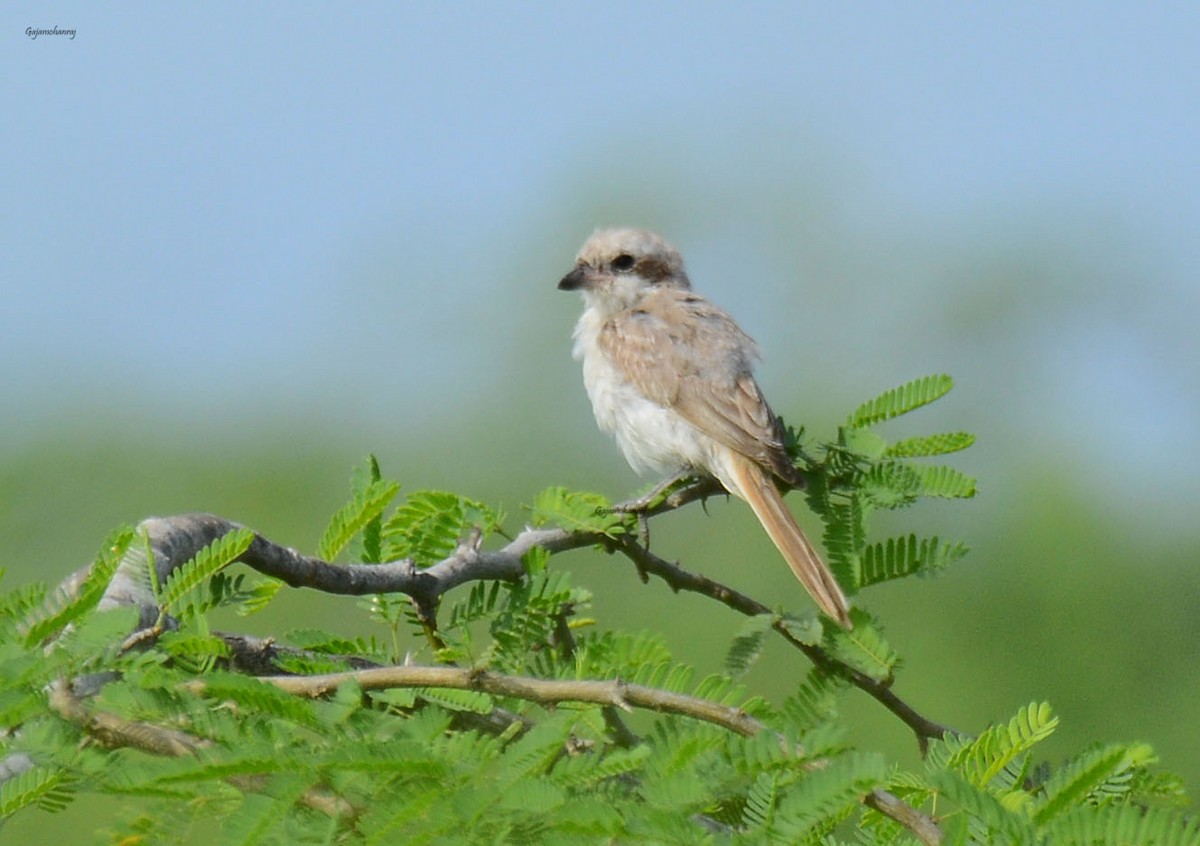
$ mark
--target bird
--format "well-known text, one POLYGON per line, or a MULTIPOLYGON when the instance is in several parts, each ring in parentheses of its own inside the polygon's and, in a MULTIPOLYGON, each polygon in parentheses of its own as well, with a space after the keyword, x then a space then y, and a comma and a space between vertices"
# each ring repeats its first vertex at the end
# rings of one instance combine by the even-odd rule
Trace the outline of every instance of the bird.
POLYGON ((727 313, 693 290, 680 252, 657 233, 637 228, 600 228, 589 237, 578 252, 573 268, 560 279, 557 289, 580 292, 585 306, 573 333, 573 357, 582 362, 584 383, 599 429, 613 436, 630 466, 640 474, 713 476, 732 495, 747 502, 775 546, 823 613, 847 630, 852 627, 846 595, 785 504, 780 489, 802 486, 804 478, 785 451, 783 426, 765 399, 752 373, 759 354, 757 344, 727 313))

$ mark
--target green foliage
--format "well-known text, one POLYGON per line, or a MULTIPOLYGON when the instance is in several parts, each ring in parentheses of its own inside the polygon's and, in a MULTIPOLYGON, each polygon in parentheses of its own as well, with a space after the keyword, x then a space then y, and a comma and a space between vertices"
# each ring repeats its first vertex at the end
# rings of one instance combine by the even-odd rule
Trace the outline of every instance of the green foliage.
POLYGON ((160 607, 168 614, 198 613, 213 605, 198 595, 199 589, 247 550, 254 539, 254 532, 243 527, 229 532, 203 548, 187 562, 172 573, 159 596, 160 607))
POLYGON ((0 596, 0 625, 6 626, 5 635, 13 635, 21 624, 35 617, 40 620, 45 614, 43 607, 48 592, 44 583, 32 582, 4 592, 0 596))
MULTIPOLYGON (((792 608, 751 615, 734 631, 719 673, 674 658, 667 632, 609 630, 591 617, 591 596, 546 549, 527 553, 521 581, 475 581, 444 597, 435 625, 414 615, 407 597, 378 596, 366 602, 373 634, 355 637, 305 626, 286 633, 274 664, 279 674, 316 675, 400 660, 396 627, 412 622, 430 645, 410 659, 542 682, 623 682, 698 703, 693 716, 624 708, 620 697, 602 705, 567 696, 549 705, 526 695, 423 686, 372 689, 358 676, 313 699, 293 694, 235 669, 229 644, 210 630, 208 613, 223 605, 252 612, 283 593, 281 581, 261 580, 248 587, 229 569, 255 537, 244 529, 214 541, 171 575, 157 597, 179 627, 131 642, 135 608, 98 613, 99 600, 134 538, 129 529, 112 536, 73 595, 50 595, 39 585, 8 589, 0 601, 0 815, 56 813, 81 795, 106 797, 114 816, 97 824, 104 842, 262 844, 644 843, 713 844, 913 844, 915 833, 878 809, 880 796, 897 797, 939 827, 945 844, 1200 846, 1200 824, 1185 812, 1179 780, 1156 770, 1153 750, 1144 743, 1096 744, 1051 767, 1040 749, 1059 723, 1047 704, 1034 702, 976 736, 950 734, 930 741, 923 763, 911 771, 847 743, 838 710, 845 690, 868 679, 885 690, 903 665, 861 592, 882 582, 938 572, 966 555, 963 543, 912 533, 872 541, 868 521, 876 508, 899 509, 923 497, 962 498, 974 495, 975 481, 951 468, 913 460, 960 451, 973 441, 965 432, 915 437, 893 443, 870 427, 928 404, 950 390, 950 378, 938 375, 906 384, 860 406, 830 441, 807 447, 793 430, 788 441, 808 477, 807 499, 824 524, 829 559, 856 602, 849 632, 792 608), (796 677, 791 694, 776 703, 757 695, 752 682, 761 671, 796 677), (811 665, 795 650, 767 668, 770 644, 796 644, 821 658, 811 665), (756 720, 737 733, 697 715, 724 712, 756 720)), ((477 531, 481 542, 502 531, 499 511, 457 494, 417 490, 387 513, 399 489, 370 458, 354 474, 349 502, 334 515, 320 541, 320 553, 367 563, 409 558, 419 567, 435 566, 477 531)), ((586 542, 617 540, 636 530, 636 520, 597 495, 550 488, 535 497, 530 521, 581 533, 586 542)))
POLYGON ((317 555, 326 561, 333 561, 352 540, 361 533, 365 535, 364 550, 368 553, 381 550, 382 528, 380 516, 401 489, 399 483, 370 477, 378 473, 378 465, 372 457, 367 460, 374 473, 355 475, 352 499, 334 514, 318 545, 317 555))
POLYGON ((112 533, 104 543, 81 586, 73 599, 64 602, 54 611, 41 615, 26 627, 25 644, 31 646, 43 642, 47 637, 59 633, 63 628, 81 618, 98 604, 134 537, 133 528, 121 527, 112 533))
POLYGON ((212 669, 218 660, 229 656, 229 651, 224 641, 216 637, 187 632, 167 632, 159 639, 159 645, 175 665, 194 673, 203 673, 212 669))
POLYGON ((966 776, 974 786, 986 787, 1003 775, 1004 786, 1010 786, 1024 777, 1025 771, 1008 769, 1024 757, 1024 753, 1051 734, 1058 725, 1058 719, 1052 715, 1048 703, 1032 703, 1019 711, 1007 724, 992 727, 951 755, 948 763, 957 771, 966 776))
MULTIPOLYGON (((320 557, 328 561, 349 547, 354 559, 365 564, 410 559, 417 567, 429 567, 448 557, 475 531, 483 539, 499 531, 504 515, 478 501, 447 492, 425 490, 412 492, 387 517, 384 513, 400 489, 400 483, 383 478, 375 456, 369 456, 351 477, 351 500, 334 515, 320 542, 320 557)), ((407 622, 422 630, 405 598, 377 595, 364 600, 363 605, 373 619, 387 625, 393 643, 392 658, 398 658, 399 630, 407 622)), ((259 586, 248 610, 258 610, 273 598, 279 586, 272 580, 259 586)))
POLYGON ((940 398, 949 392, 953 386, 953 381, 948 375, 940 374, 917 379, 885 392, 877 397, 862 404, 848 418, 847 425, 856 428, 863 428, 905 414, 940 398))
POLYGON ((267 607, 283 588, 284 584, 281 580, 270 577, 265 577, 253 581, 248 589, 242 593, 236 605, 237 612, 243 616, 248 616, 262 610, 267 607))
MULTIPOLYGON (((948 736, 931 744, 923 773, 907 773, 892 779, 892 790, 913 804, 937 808, 951 842, 978 843, 1014 842, 1055 846, 1059 844, 1200 844, 1200 821, 1160 807, 1162 799, 1154 787, 1162 782, 1148 769, 1156 760, 1151 748, 1143 743, 1099 745, 1074 756, 1044 778, 1038 778, 1033 763, 1033 750, 1054 732, 1059 723, 1047 704, 1034 702, 1018 711, 1009 721, 992 727, 976 737, 948 736)), ((874 831, 894 830, 894 822, 876 817, 866 820, 874 831)))
POLYGON ((818 668, 811 669, 805 679, 782 705, 782 711, 793 725, 804 731, 810 731, 822 726, 834 724, 838 715, 838 698, 847 686, 846 682, 840 677, 818 668))
POLYGON ((898 656, 884 637, 880 629, 872 617, 862 610, 857 608, 851 610, 851 619, 855 627, 848 631, 829 627, 827 641, 830 652, 850 667, 857 670, 874 679, 882 681, 890 680, 899 660, 898 656))
POLYGON ((975 438, 973 434, 965 432, 953 432, 911 438, 891 444, 884 451, 885 457, 906 458, 947 454, 963 450, 973 445, 975 438))
POLYGON ((916 574, 929 574, 937 572, 966 555, 967 549, 963 543, 943 542, 937 537, 920 539, 914 534, 896 538, 892 538, 869 545, 863 550, 861 568, 861 587, 901 578, 916 574))
MULTIPOLYGON (((974 436, 960 432, 911 437, 892 444, 872 426, 923 407, 945 395, 954 384, 948 375, 923 377, 890 390, 860 405, 839 429, 835 440, 813 449, 805 445, 798 431, 788 430, 788 445, 805 469, 808 482, 806 496, 809 506, 823 519, 826 560, 849 596, 876 584, 918 574, 934 574, 965 555, 968 549, 961 542, 919 537, 915 534, 870 543, 869 517, 878 509, 894 510, 910 506, 922 498, 959 499, 975 496, 975 480, 950 466, 922 463, 913 459, 956 452, 971 445, 974 436)), ((849 666, 879 681, 891 680, 898 661, 877 620, 856 609, 853 632, 830 631, 828 648, 849 666)))
POLYGON ((469 529, 479 529, 485 536, 498 530, 500 521, 498 513, 479 502, 452 493, 437 491, 417 491, 410 494, 382 525, 381 536, 383 560, 410 558, 419 566, 429 566, 450 555, 469 529))
POLYGON ((549 523, 575 531, 590 532, 615 538, 630 531, 633 523, 632 516, 613 511, 609 500, 598 494, 569 491, 561 487, 552 487, 538 493, 531 507, 533 525, 540 526, 549 523))
POLYGON ((732 676, 737 676, 746 672, 758 659, 771 632, 774 621, 773 615, 761 614, 749 618, 742 624, 727 653, 725 663, 725 672, 732 676))
POLYGON ((47 811, 61 810, 71 799, 69 772, 62 770, 35 766, 0 784, 0 818, 6 817, 27 806, 35 804, 47 811))

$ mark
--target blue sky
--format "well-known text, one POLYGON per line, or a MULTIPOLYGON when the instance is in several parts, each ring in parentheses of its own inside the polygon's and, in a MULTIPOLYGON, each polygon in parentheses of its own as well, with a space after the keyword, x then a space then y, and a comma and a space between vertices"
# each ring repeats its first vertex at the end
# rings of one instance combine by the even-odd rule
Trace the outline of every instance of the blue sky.
MULTIPOLYGON (((810 362, 794 396, 816 389, 849 403, 924 371, 951 370, 969 403, 1009 401, 1025 429, 1083 445, 1084 455, 1147 475, 1143 490, 1193 493, 1198 467, 1200 268, 1200 7, 1193 4, 985 3, 606 3, 192 4, 6 4, 0 13, 4 172, 0 184, 0 357, 5 373, 0 445, 21 445, 53 423, 135 421, 147 429, 200 414, 214 428, 256 415, 322 421, 332 412, 367 430, 435 424, 450 402, 514 380, 578 378, 566 341, 578 306, 552 291, 582 238, 598 223, 631 222, 661 227, 686 250, 697 286, 735 313, 767 349, 764 382, 791 385, 789 361, 810 362), (1022 286, 986 278, 982 255, 1036 268, 1022 286), (57 25, 77 35, 28 38, 25 28, 57 25)), ((585 419, 581 390, 568 414, 585 419)))

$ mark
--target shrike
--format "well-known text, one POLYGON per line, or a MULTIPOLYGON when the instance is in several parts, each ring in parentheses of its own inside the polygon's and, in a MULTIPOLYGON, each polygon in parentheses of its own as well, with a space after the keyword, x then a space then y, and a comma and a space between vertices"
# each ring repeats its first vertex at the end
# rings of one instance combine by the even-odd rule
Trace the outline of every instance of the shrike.
POLYGON ((667 474, 690 472, 715 476, 727 491, 747 502, 795 574, 825 614, 850 629, 846 596, 785 505, 775 480, 790 486, 802 485, 802 478, 784 449, 782 425, 769 407, 751 373, 758 346, 726 313, 692 291, 680 253, 659 236, 644 230, 622 228, 597 230, 580 249, 574 269, 557 284, 560 290, 580 290, 586 307, 574 331, 574 358, 582 360, 585 385, 600 429, 612 434, 634 471, 667 474))

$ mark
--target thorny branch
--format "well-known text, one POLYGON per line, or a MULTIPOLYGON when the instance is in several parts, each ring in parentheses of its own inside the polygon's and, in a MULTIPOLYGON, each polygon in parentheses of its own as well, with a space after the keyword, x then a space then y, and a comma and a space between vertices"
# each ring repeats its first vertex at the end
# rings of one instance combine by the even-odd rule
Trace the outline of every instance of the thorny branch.
MULTIPOLYGON (((616 707, 629 713, 638 708, 682 715, 714 724, 743 736, 752 736, 764 729, 764 725, 738 708, 725 705, 709 700, 636 684, 627 683, 619 679, 603 680, 546 679, 511 675, 466 667, 405 665, 384 667, 307 676, 285 675, 262 677, 262 681, 294 695, 316 698, 331 694, 341 685, 353 680, 364 690, 403 688, 440 688, 475 691, 497 696, 515 698, 544 705, 554 705, 564 702, 582 702, 616 707)), ((204 678, 198 678, 184 686, 199 696, 205 689, 204 678)))
MULTIPOLYGON (((88 707, 66 681, 57 681, 49 689, 49 706, 62 718, 77 725, 94 740, 108 747, 129 747, 154 755, 174 757, 195 754, 199 750, 211 745, 211 741, 173 729, 142 721, 132 720, 88 707)), ((347 801, 326 790, 310 787, 299 800, 308 807, 331 816, 344 817, 352 816, 354 809, 347 801)), ((242 791, 261 791, 266 779, 257 776, 237 775, 227 777, 226 781, 242 791)))
MULTIPOLYGON (((628 711, 638 708, 676 714, 707 722, 749 738, 769 729, 764 724, 739 709, 708 700, 616 680, 546 680, 450 666, 407 666, 372 667, 368 668, 313 676, 267 676, 260 679, 288 693, 314 698, 328 695, 347 682, 355 682, 364 690, 434 687, 476 691, 552 706, 565 702, 589 702, 628 711)), ((55 682, 50 692, 50 706, 65 719, 76 724, 97 741, 111 747, 132 747, 151 754, 174 757, 193 754, 211 742, 174 729, 129 719, 89 708, 71 689, 69 683, 55 682)), ((934 820, 888 791, 876 788, 865 796, 862 802, 905 826, 927 846, 941 844, 943 834, 934 820)), ((306 805, 327 815, 348 818, 358 812, 349 802, 325 790, 309 789, 301 799, 306 805)), ((227 781, 244 791, 261 789, 260 778, 244 775, 228 777, 227 781)), ((193 695, 205 696, 206 684, 202 677, 182 685, 193 695)), ((792 747, 792 754, 802 755, 804 750, 792 747)))
MULTIPOLYGON (((260 679, 290 693, 311 697, 327 695, 346 682, 355 681, 362 689, 419 688, 436 687, 477 691, 499 696, 511 697, 550 706, 565 702, 587 702, 628 711, 638 708, 676 714, 711 723, 749 738, 769 729, 764 724, 739 709, 708 700, 616 680, 552 680, 509 675, 467 668, 443 666, 392 666, 313 676, 273 676, 260 679)), ((864 803, 905 826, 924 843, 932 846, 941 842, 943 834, 933 819, 886 790, 876 789, 864 797, 864 803)), ((192 692, 202 696, 204 691, 203 678, 187 684, 192 692)), ((803 755, 803 749, 792 748, 792 754, 803 755)))
MULTIPOLYGON (((630 536, 613 537, 594 531, 528 527, 497 550, 482 550, 480 533, 472 532, 451 555, 429 567, 419 569, 411 558, 380 564, 334 564, 275 543, 258 534, 238 561, 293 587, 306 587, 338 595, 405 594, 412 599, 420 616, 436 630, 437 611, 443 594, 467 582, 496 580, 517 581, 524 576, 523 556, 536 547, 553 554, 596 545, 628 558, 644 581, 654 574, 675 591, 685 590, 707 596, 748 617, 773 613, 767 605, 717 581, 689 571, 657 555, 630 536)), ((450 687, 475 690, 549 704, 563 700, 595 702, 613 711, 638 707, 688 715, 748 736, 765 728, 757 721, 727 706, 620 682, 565 682, 507 676, 456 667, 358 667, 346 673, 321 676, 267 676, 264 680, 300 695, 320 695, 339 684, 338 679, 353 677, 365 687, 407 686, 450 687)), ((105 595, 100 608, 134 605, 140 609, 143 621, 153 621, 158 613, 156 602, 140 575, 145 572, 147 550, 152 554, 160 585, 199 550, 241 525, 211 514, 188 514, 166 518, 146 518, 138 526, 147 544, 131 546, 105 595)), ((838 675, 871 696, 912 729, 921 747, 951 730, 923 716, 891 690, 890 680, 878 681, 840 660, 823 647, 798 639, 781 619, 772 624, 777 633, 820 668, 838 675)), ((710 480, 699 480, 661 497, 636 499, 613 506, 613 510, 637 514, 644 537, 648 537, 648 519, 721 491, 710 480)), ((926 844, 939 843, 943 834, 933 820, 886 791, 876 790, 863 799, 866 804, 901 823, 926 844)), ((59 707, 81 721, 84 714, 74 702, 60 698, 59 707)), ((90 732, 101 734, 111 730, 94 716, 86 720, 90 732)), ((188 742, 177 738, 172 749, 153 750, 163 754, 183 754, 188 742)), ((262 677, 270 662, 252 673, 262 677)))
MULTIPOLYGON (((821 646, 805 642, 796 637, 782 620, 775 620, 772 628, 794 647, 801 651, 817 666, 841 677, 879 702, 913 730, 923 753, 929 740, 939 738, 952 730, 925 717, 893 692, 888 681, 880 681, 837 659, 821 646)), ((641 574, 652 574, 661 578, 675 591, 685 590, 707 596, 746 616, 772 614, 772 610, 762 603, 723 584, 686 570, 658 556, 636 543, 625 541, 618 547, 635 565, 641 574)))
MULTIPOLYGON (((524 575, 523 556, 537 546, 552 554, 596 545, 623 554, 633 563, 642 579, 654 574, 675 591, 697 592, 749 617, 772 613, 771 607, 722 583, 687 570, 654 554, 627 535, 616 539, 596 532, 527 527, 499 550, 482 550, 478 533, 473 533, 450 556, 427 568, 419 569, 410 558, 382 564, 333 564, 274 543, 258 534, 239 560, 259 572, 279 579, 292 587, 306 587, 341 596, 399 592, 412 598, 422 618, 434 624, 441 597, 453 588, 469 582, 485 580, 517 581, 524 575)), ((840 660, 822 646, 798 640, 783 621, 775 621, 776 632, 820 668, 841 677, 880 703, 913 731, 923 752, 930 739, 940 738, 952 729, 924 716, 893 691, 889 680, 877 680, 840 660)), ((191 514, 168 518, 146 518, 138 526, 147 536, 161 582, 200 549, 240 525, 209 514, 191 514)), ((142 608, 143 619, 157 613, 153 597, 136 574, 145 568, 144 549, 136 544, 129 552, 105 598, 114 605, 135 604, 142 608)), ((615 505, 613 509, 638 512, 647 519, 719 492, 715 484, 703 479, 650 504, 641 499, 615 505)))

